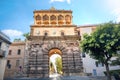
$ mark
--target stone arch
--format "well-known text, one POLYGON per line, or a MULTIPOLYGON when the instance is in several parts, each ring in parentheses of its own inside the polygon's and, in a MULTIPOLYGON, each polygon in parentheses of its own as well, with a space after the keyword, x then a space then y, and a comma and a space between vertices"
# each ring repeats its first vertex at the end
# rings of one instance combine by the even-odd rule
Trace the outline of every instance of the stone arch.
POLYGON ((49 16, 48 15, 44 15, 43 18, 43 24, 49 24, 49 16))
POLYGON ((55 15, 51 15, 50 18, 50 20, 56 20, 56 16, 55 15))
POLYGON ((37 20, 41 20, 41 16, 40 15, 36 15, 38 16, 35 16, 36 21, 37 20))
POLYGON ((59 15, 58 18, 58 20, 64 20, 64 16, 63 15, 59 15))
POLYGON ((70 15, 66 15, 65 18, 66 24, 70 24, 71 22, 71 16, 70 15))
POLYGON ((64 16, 63 15, 59 15, 58 18, 58 24, 64 24, 64 16))
POLYGON ((43 17, 43 21, 48 20, 49 20, 49 16, 48 15, 44 15, 43 17))
POLYGON ((52 15, 50 16, 51 24, 57 24, 56 19, 57 19, 55 15, 52 15))
MULTIPOLYGON (((47 59, 44 58, 44 62, 48 64, 47 65, 49 65, 49 58, 49 54, 48 54, 50 50, 55 49, 57 49, 61 51, 62 53, 61 57, 62 57, 63 73, 63 75, 70 74, 66 71, 68 71, 68 67, 67 63, 68 65, 67 56, 67 51, 68 51, 64 46, 59 43, 54 41, 54 42, 50 44, 45 48, 43 50, 43 55, 46 55, 43 57, 47 57, 47 59)), ((50 72, 49 71, 49 66, 46 68, 48 69, 44 69, 48 71, 46 72, 50 72)), ((49 77, 49 73, 46 73, 48 74, 49 77)))

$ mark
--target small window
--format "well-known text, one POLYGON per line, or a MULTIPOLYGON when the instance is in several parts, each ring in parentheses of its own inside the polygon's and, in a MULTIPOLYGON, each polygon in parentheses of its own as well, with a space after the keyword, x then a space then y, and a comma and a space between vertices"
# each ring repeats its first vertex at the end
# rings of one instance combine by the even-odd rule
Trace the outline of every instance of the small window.
POLYGON ((37 15, 36 18, 36 20, 41 20, 41 16, 39 15, 37 15))
POLYGON ((12 69, 11 68, 10 60, 7 60, 7 65, 8 69, 12 69))
POLYGON ((96 63, 96 67, 98 67, 98 62, 96 60, 95 65, 96 63))
POLYGON ((8 56, 9 55, 13 54, 12 53, 12 50, 9 50, 8 56))
POLYGON ((10 64, 10 60, 7 60, 7 64, 10 64))
POLYGON ((61 36, 64 36, 64 32, 61 32, 61 36))
POLYGON ((44 35, 47 36, 48 34, 49 33, 45 32, 44 35))
POLYGON ((16 54, 20 55, 21 54, 21 50, 19 49, 18 48, 18 53, 16 54))
POLYGON ((16 60, 16 66, 19 66, 20 64, 20 60, 16 60))
POLYGON ((80 36, 80 31, 78 31, 78 36, 80 36))
POLYGON ((95 61, 96 67, 104 67, 104 64, 101 62, 96 61, 96 63, 95 61))

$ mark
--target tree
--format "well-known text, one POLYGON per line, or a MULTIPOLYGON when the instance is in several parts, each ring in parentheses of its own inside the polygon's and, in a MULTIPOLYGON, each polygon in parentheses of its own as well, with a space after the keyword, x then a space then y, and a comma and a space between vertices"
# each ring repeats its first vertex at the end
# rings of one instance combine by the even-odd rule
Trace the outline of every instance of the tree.
POLYGON ((18 42, 22 40, 20 38, 16 38, 15 37, 14 42, 18 42))
POLYGON ((29 31, 28 33, 24 33, 23 35, 25 38, 25 40, 29 38, 29 31))
POLYGON ((100 62, 104 63, 104 64, 106 68, 107 76, 108 80, 111 80, 111 77, 109 71, 109 62, 111 58, 114 55, 112 54, 117 54, 117 50, 120 50, 120 24, 115 24, 111 22, 103 24, 102 24, 97 27, 96 31, 95 31, 89 35, 87 34, 85 34, 82 41, 81 42, 81 47, 83 51, 83 52, 87 52, 91 57, 99 61, 100 62))
POLYGON ((116 60, 112 60, 111 65, 119 65, 120 67, 120 54, 117 54, 119 55, 115 55, 117 56, 116 60))
POLYGON ((61 74, 62 74, 62 59, 59 57, 57 57, 56 60, 56 64, 58 73, 61 74))

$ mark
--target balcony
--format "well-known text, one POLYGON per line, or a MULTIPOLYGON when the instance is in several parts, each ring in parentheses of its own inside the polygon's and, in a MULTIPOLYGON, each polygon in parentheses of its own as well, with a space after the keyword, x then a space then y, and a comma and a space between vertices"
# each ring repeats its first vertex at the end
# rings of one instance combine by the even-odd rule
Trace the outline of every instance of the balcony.
POLYGON ((5 57, 5 51, 1 49, 0 50, 0 57, 5 57))

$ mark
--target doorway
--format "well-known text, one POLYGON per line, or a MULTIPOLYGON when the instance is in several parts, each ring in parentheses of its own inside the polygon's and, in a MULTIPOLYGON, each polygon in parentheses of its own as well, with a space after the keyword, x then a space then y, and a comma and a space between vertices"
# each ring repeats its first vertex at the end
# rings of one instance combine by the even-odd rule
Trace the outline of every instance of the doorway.
POLYGON ((51 49, 49 52, 49 77, 54 77, 61 76, 63 74, 62 67, 62 52, 58 49, 51 49))

